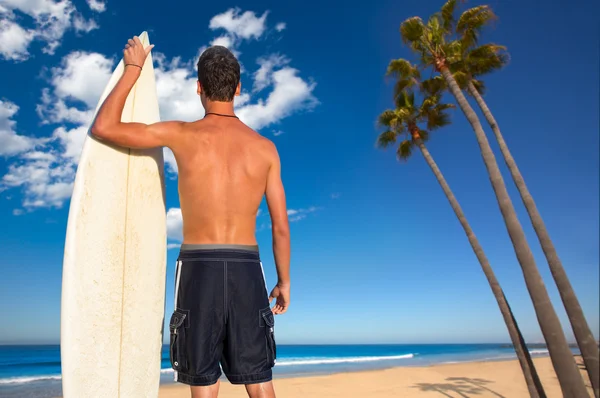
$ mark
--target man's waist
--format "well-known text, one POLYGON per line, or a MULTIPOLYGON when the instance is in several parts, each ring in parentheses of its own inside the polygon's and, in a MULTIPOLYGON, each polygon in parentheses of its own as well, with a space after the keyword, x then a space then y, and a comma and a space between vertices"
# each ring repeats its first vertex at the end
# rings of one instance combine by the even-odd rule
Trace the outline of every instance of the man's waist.
POLYGON ((192 259, 221 259, 225 260, 229 259, 234 260, 251 260, 260 261, 258 245, 224 244, 193 244, 183 243, 180 248, 179 260, 192 259))
POLYGON ((181 246, 181 251, 209 250, 238 250, 259 252, 258 245, 253 245, 231 244, 197 244, 183 243, 181 246))

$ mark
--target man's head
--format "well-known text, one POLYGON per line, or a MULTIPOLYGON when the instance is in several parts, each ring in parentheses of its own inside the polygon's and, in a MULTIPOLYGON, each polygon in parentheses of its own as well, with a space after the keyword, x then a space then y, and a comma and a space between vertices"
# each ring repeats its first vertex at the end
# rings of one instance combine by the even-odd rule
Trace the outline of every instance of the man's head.
POLYGON ((204 106, 206 101, 232 102, 235 96, 240 94, 240 66, 237 60, 230 50, 222 46, 215 45, 209 48, 202 53, 198 62, 198 92, 204 106))

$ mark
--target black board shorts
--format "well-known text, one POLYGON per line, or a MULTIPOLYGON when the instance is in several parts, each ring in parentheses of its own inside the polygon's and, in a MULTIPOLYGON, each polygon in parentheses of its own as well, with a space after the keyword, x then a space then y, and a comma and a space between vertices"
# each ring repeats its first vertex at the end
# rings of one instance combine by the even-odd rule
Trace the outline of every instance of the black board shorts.
POLYGON ((221 367, 231 384, 251 384, 272 381, 272 369, 276 361, 276 346, 274 334, 274 316, 270 308, 264 274, 257 247, 232 245, 183 245, 177 261, 175 283, 175 309, 170 320, 170 354, 171 364, 175 372, 174 380, 192 386, 205 386, 214 384, 221 376, 221 367))

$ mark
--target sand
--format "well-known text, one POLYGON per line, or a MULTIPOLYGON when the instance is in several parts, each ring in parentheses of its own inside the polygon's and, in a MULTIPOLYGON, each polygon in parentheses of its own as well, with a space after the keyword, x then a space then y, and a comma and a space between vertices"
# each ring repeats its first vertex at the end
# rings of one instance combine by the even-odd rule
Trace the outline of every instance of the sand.
MULTIPOLYGON (((296 378, 281 378, 274 381, 278 398, 304 398, 308 397, 327 398, 349 398, 434 397, 441 398, 448 397, 459 398, 470 397, 474 398, 493 397, 517 398, 529 396, 518 362, 513 361, 480 362, 440 365, 415 368, 406 367, 364 372, 343 373, 331 375, 296 378)), ((538 358, 534 361, 548 398, 558 398, 563 397, 549 358, 538 358)), ((190 398, 189 387, 179 384, 161 386, 159 398, 190 398)), ((246 397, 244 386, 236 386, 223 382, 220 389, 219 398, 246 397)), ((580 365, 591 398, 592 392, 587 375, 580 365)), ((581 365, 581 357, 576 359, 581 365)))

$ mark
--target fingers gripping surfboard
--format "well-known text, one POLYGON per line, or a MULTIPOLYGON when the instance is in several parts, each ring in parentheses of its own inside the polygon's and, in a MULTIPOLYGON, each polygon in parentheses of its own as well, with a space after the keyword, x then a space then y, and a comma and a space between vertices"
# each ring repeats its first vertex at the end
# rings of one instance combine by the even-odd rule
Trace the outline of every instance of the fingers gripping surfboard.
MULTIPOLYGON (((83 148, 77 171, 69 212, 64 255, 61 307, 61 359, 63 394, 65 398, 145 398, 158 397, 164 312, 166 257, 166 223, 163 149, 139 150, 116 147, 96 139, 88 133, 83 148)), ((146 60, 139 79, 127 99, 122 116, 122 122, 155 123, 160 119, 151 53, 146 60)), ((96 108, 96 113, 124 71, 122 59, 115 69, 96 108)), ((139 38, 145 46, 149 45, 148 35, 145 31, 139 38)))

